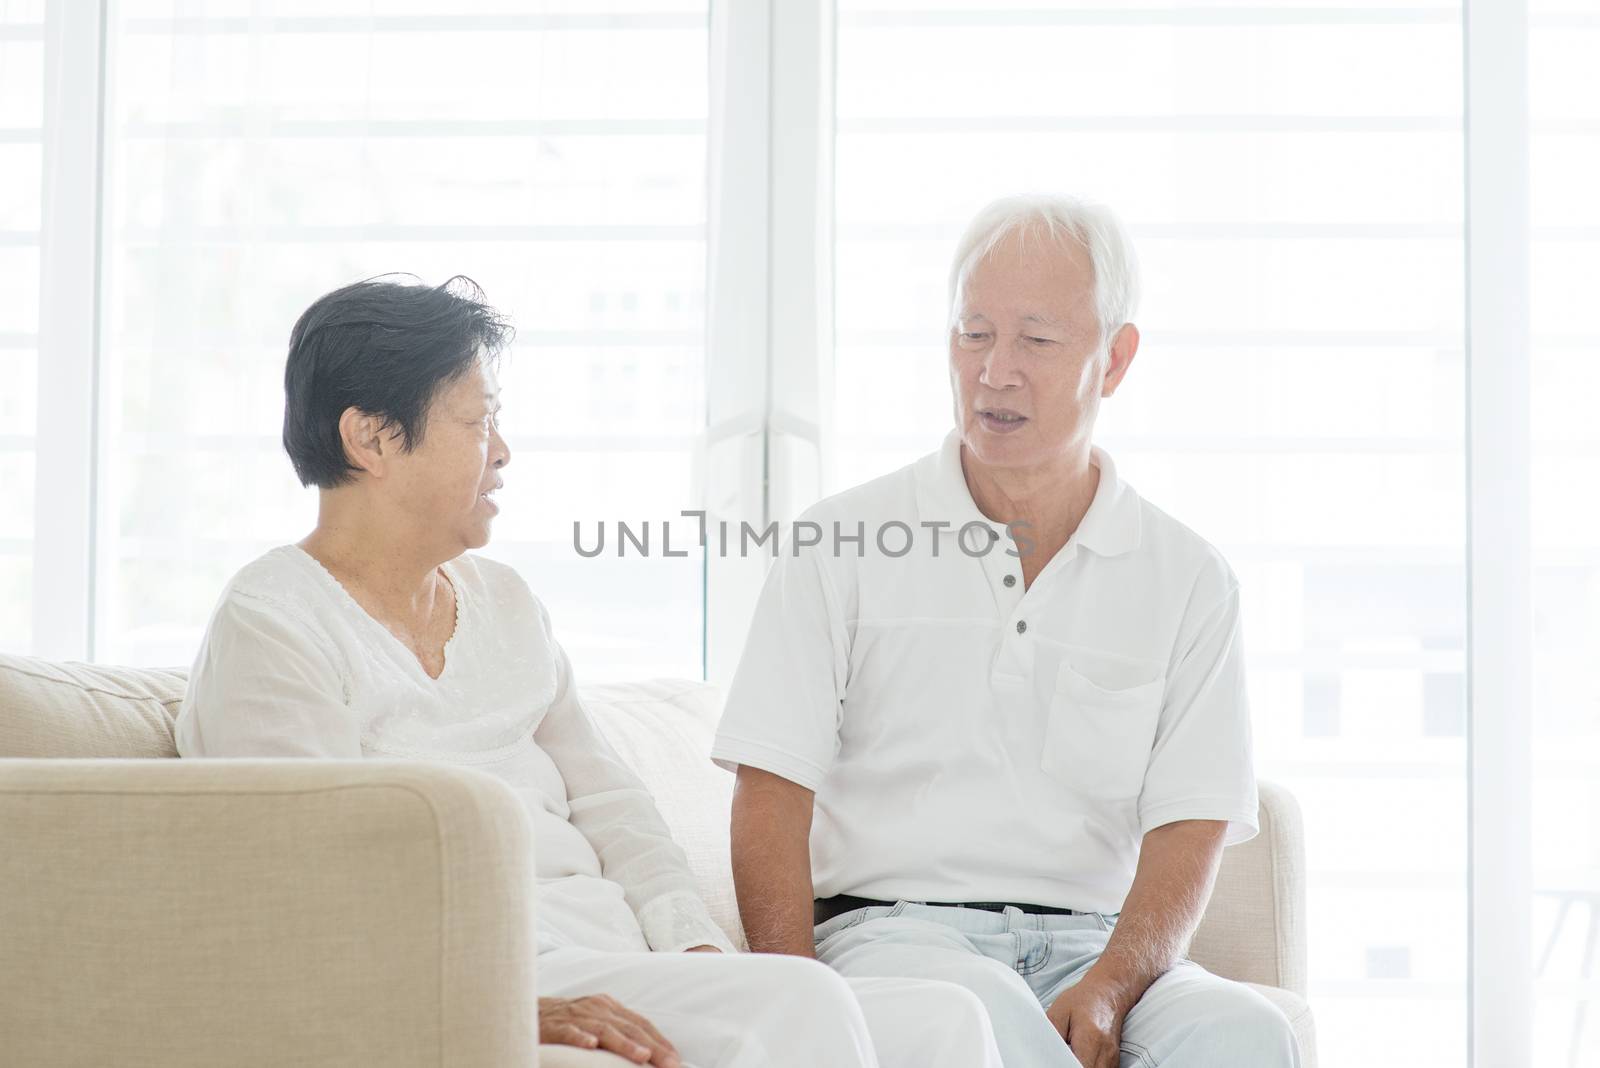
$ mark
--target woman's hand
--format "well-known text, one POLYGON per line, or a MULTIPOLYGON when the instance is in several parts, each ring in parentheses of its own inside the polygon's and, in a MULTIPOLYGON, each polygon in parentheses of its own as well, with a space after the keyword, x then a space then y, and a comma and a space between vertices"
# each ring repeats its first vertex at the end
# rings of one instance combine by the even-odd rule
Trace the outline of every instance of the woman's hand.
POLYGON ((684 952, 702 952, 721 953, 722 951, 718 947, 710 945, 701 945, 686 949, 684 952))
POLYGON ((610 1051, 641 1065, 647 1064, 660 1068, 680 1068, 681 1062, 675 1049, 645 1018, 627 1009, 609 995, 593 995, 577 998, 540 998, 538 1003, 540 1044, 556 1044, 610 1051))

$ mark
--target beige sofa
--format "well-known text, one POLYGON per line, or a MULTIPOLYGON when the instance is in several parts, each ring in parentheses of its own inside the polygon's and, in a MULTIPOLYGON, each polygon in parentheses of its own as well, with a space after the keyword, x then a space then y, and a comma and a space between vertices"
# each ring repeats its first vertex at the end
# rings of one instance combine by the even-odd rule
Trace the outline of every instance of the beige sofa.
MULTIPOLYGON (((511 790, 477 770, 401 761, 176 760, 171 728, 185 682, 181 671, 135 670, 0 656, 0 1058, 29 1068, 253 1065, 621 1068, 619 1057, 536 1044, 536 964, 530 920, 532 850, 526 817, 511 790)), ((742 944, 726 843, 732 778, 706 759, 719 706, 715 689, 699 682, 661 680, 586 689, 585 701, 606 735, 648 784, 689 857, 708 907, 736 944, 742 944)), ((1262 784, 1260 837, 1229 852, 1191 957, 1219 973, 1257 986, 1293 1019, 1307 1064, 1314 1064, 1313 1023, 1306 1003, 1301 830, 1296 804, 1284 790, 1262 784)))

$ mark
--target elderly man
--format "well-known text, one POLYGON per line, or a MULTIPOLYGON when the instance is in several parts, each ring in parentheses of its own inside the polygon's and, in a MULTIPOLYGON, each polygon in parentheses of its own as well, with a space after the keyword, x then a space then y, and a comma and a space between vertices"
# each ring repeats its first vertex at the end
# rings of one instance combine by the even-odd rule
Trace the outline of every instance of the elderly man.
POLYGON ((1266 1068, 1299 1063, 1288 1020, 1260 995, 1180 958, 1202 914, 1224 846, 1255 834, 1257 804, 1243 676, 1237 580, 1222 557, 1198 536, 1140 498, 1091 439, 1100 404, 1124 381, 1137 350, 1135 256, 1109 211, 1067 197, 1006 198, 982 210, 960 243, 952 270, 949 359, 956 425, 939 450, 908 467, 823 501, 803 516, 826 532, 815 546, 781 554, 766 583, 712 755, 738 775, 733 814, 733 859, 740 907, 752 949, 818 958, 846 976, 936 977, 969 987, 986 1004, 1006 1068, 1266 1068))

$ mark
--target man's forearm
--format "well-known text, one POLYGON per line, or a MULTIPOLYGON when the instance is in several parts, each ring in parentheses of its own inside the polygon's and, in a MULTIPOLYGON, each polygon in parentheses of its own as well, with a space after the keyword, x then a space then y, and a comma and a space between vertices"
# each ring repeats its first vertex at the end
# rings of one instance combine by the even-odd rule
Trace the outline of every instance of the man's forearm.
POLYGON ((1106 983, 1116 990, 1123 1012, 1132 1007, 1152 983, 1179 961, 1200 921, 1218 869, 1227 822, 1192 820, 1165 825, 1145 835, 1135 879, 1105 950, 1085 978, 1106 983))
POLYGON ((733 872, 739 909, 751 951, 815 957, 812 922, 813 890, 809 845, 813 792, 760 769, 740 767, 733 801, 731 827, 733 872))

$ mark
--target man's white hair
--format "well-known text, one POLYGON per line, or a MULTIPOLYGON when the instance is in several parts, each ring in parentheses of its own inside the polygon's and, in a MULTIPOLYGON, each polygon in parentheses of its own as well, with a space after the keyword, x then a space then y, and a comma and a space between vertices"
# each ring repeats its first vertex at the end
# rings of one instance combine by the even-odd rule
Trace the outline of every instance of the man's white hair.
POLYGON ((949 279, 950 314, 952 325, 959 313, 957 301, 963 282, 975 267, 1007 236, 1017 232, 1024 240, 1035 235, 1063 247, 1068 240, 1086 249, 1091 263, 1102 346, 1133 316, 1138 298, 1138 265, 1134 249, 1122 224, 1107 205, 1063 194, 1032 194, 999 198, 982 208, 967 227, 956 248, 949 279))

